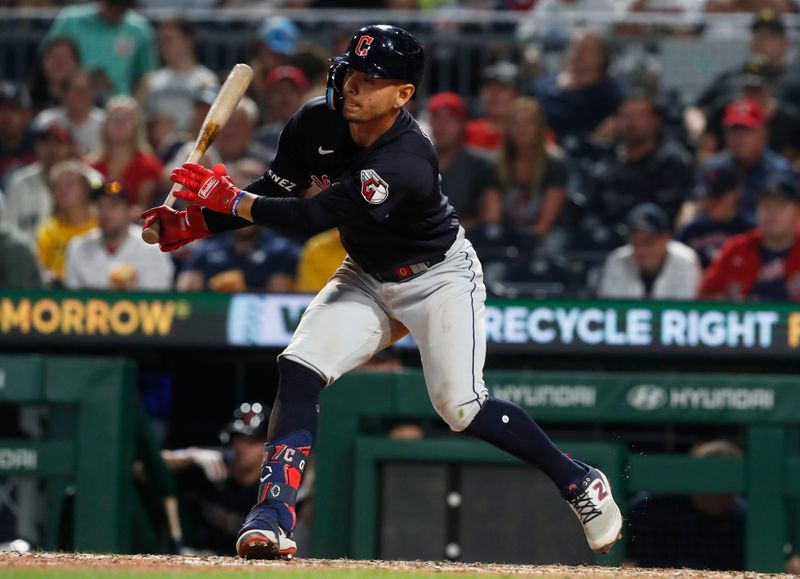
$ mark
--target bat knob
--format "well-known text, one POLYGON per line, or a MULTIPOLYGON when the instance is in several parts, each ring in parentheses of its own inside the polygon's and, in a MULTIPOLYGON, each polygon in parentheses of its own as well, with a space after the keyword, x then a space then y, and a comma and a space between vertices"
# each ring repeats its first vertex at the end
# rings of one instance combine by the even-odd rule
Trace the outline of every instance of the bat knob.
POLYGON ((142 234, 142 239, 147 243, 152 245, 159 243, 160 233, 160 225, 157 223, 153 223, 150 227, 143 229, 142 234))

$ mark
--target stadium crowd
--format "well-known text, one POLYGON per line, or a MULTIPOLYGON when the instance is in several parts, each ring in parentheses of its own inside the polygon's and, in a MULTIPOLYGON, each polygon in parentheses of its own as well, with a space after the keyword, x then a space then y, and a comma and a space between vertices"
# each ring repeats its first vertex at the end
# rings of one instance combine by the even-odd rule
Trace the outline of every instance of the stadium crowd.
MULTIPOLYGON (((800 302, 800 164, 800 63, 792 61, 791 33, 781 13, 795 10, 789 1, 707 1, 704 11, 751 10, 747 56, 739 65, 707 79, 707 86, 693 102, 671 99, 660 90, 657 74, 621 74, 608 40, 613 31, 579 27, 571 31, 562 61, 551 65, 533 57, 493 62, 481 70, 476 95, 423 88, 412 111, 432 137, 439 155, 443 191, 454 206, 484 264, 487 287, 492 295, 540 297, 559 296, 647 299, 714 299, 800 302)), ((0 81, 0 278, 0 287, 139 290, 316 292, 345 256, 335 229, 304 240, 254 226, 203 240, 168 255, 140 241, 140 211, 160 203, 170 188, 168 173, 186 157, 225 71, 212 71, 198 61, 195 30, 190 22, 177 16, 148 21, 129 0, 105 0, 63 7, 42 43, 39 61, 27 82, 0 81)), ((250 55, 256 74, 251 89, 203 160, 205 164, 225 163, 235 183, 242 185, 266 172, 283 125, 306 99, 323 93, 329 55, 343 47, 314 44, 289 17, 272 15, 260 27, 250 55)), ((586 4, 580 0, 466 3, 532 12, 586 4)), ((387 8, 437 8, 445 2, 390 2, 387 8)), ((634 12, 652 9, 647 0, 617 3, 634 12)), ((289 2, 315 8, 336 2, 289 2)), ((327 184, 314 181, 308 193, 315 194, 327 184)), ((159 7, 181 6, 181 2, 166 0, 159 7)), ((674 2, 687 10, 698 2, 674 2)), ((218 5, 211 2, 188 2, 193 6, 218 5)))

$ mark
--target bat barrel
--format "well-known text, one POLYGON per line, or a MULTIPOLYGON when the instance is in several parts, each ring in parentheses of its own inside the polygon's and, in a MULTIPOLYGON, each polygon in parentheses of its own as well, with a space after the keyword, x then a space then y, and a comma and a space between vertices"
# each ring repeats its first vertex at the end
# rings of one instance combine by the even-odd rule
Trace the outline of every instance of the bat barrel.
MULTIPOLYGON (((194 147, 186 162, 198 162, 222 129, 249 86, 253 76, 253 69, 245 64, 239 63, 233 67, 210 109, 195 142, 194 147)), ((160 224, 157 222, 149 227, 142 230, 142 239, 149 244, 159 243, 160 229, 160 224)), ((179 186, 174 184, 163 205, 171 207, 175 199, 173 194, 179 186)))

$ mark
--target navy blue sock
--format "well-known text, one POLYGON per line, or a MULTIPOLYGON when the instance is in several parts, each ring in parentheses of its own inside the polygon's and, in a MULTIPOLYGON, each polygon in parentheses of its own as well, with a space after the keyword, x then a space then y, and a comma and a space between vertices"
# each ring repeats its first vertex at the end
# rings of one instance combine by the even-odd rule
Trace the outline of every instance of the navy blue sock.
POLYGON ((479 412, 464 432, 482 439, 522 460, 538 467, 562 490, 569 484, 586 473, 586 469, 569 458, 556 447, 547 435, 530 417, 525 411, 516 404, 500 399, 489 397, 479 412))
POLYGON ((280 374, 278 390, 270 418, 268 433, 269 440, 273 441, 296 431, 307 431, 311 436, 311 443, 315 439, 318 427, 319 396, 326 383, 317 373, 303 365, 285 358, 279 358, 278 365, 280 374))

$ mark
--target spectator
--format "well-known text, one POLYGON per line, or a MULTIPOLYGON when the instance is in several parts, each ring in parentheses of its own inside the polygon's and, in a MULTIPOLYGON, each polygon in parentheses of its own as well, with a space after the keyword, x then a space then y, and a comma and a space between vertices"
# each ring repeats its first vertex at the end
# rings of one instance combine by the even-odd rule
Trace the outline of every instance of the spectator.
MULTIPOLYGON (((173 168, 181 166, 189 156, 194 146, 195 138, 191 137, 184 142, 179 141, 171 144, 163 143, 160 158, 166 159, 164 169, 163 179, 168 182, 170 174, 173 168)), ((195 94, 192 110, 191 135, 199 135, 204 120, 216 98, 218 90, 208 88, 199 91, 195 94)), ((221 158, 214 144, 211 144, 199 162, 205 166, 212 166, 221 162, 221 158)))
POLYGON ((272 70, 267 77, 265 84, 267 101, 268 122, 257 131, 255 137, 258 142, 271 152, 267 158, 272 158, 277 147, 278 139, 283 128, 289 120, 305 101, 309 88, 309 84, 304 74, 298 67, 283 65, 272 70))
POLYGON ((695 252, 683 244, 671 239, 669 216, 653 203, 644 203, 634 208, 628 216, 629 244, 612 251, 604 263, 597 293, 601 298, 635 299, 692 299, 696 297, 701 274, 699 261, 695 252))
POLYGON ((732 237, 722 248, 719 255, 706 272, 700 291, 701 297, 735 300, 770 301, 800 301, 800 243, 798 239, 798 227, 800 223, 800 192, 794 175, 787 173, 772 177, 758 197, 757 206, 758 229, 732 237))
POLYGON ((676 239, 694 249, 701 261, 703 268, 707 268, 716 257, 723 244, 731 237, 754 228, 757 224, 751 215, 740 210, 741 191, 736 172, 731 167, 709 168, 704 172, 699 194, 702 212, 676 235, 676 239))
MULTIPOLYGON (((790 45, 786 35, 786 26, 781 16, 774 11, 768 9, 759 11, 752 20, 749 44, 749 53, 765 57, 771 66, 778 71, 778 76, 782 75, 785 68, 790 45)), ((715 109, 721 108, 737 97, 740 86, 739 79, 742 66, 740 65, 722 72, 715 78, 707 88, 702 91, 692 107, 687 107, 684 116, 687 128, 691 136, 698 140, 707 127, 706 117, 715 109)), ((702 143, 698 144, 701 150, 714 150, 712 144, 702 143)))
POLYGON ((113 94, 131 94, 136 84, 147 73, 156 68, 155 40, 153 31, 147 20, 133 9, 136 0, 101 0, 96 4, 68 6, 61 11, 48 34, 48 38, 67 37, 78 45, 83 66, 88 71, 100 70, 112 85, 113 94))
POLYGON ((249 226, 219 235, 200 244, 188 258, 183 271, 179 274, 176 284, 177 291, 199 291, 208 290, 224 292, 255 291, 293 292, 299 248, 294 242, 270 230, 249 226))
POLYGON ((766 113, 768 122, 768 143, 770 148, 791 161, 797 160, 800 155, 800 110, 795 103, 791 103, 779 100, 775 95, 776 91, 776 82, 778 71, 760 56, 745 63, 742 81, 742 96, 746 99, 751 99, 760 104, 766 113))
POLYGON ((294 54, 301 36, 300 30, 294 22, 285 16, 270 16, 262 24, 258 31, 255 46, 255 60, 251 63, 254 71, 254 76, 251 85, 251 93, 258 103, 265 103, 267 98, 266 80, 271 71, 280 66, 289 64, 290 57, 294 54))
POLYGON ((64 84, 67 79, 80 68, 80 56, 76 44, 69 38, 56 38, 46 41, 30 82, 30 93, 34 110, 40 111, 46 108, 57 106, 63 102, 64 84))
POLYGON ((215 142, 215 148, 221 159, 227 166, 232 179, 240 179, 236 182, 246 182, 251 179, 242 180, 242 173, 253 174, 260 176, 267 171, 267 164, 272 156, 272 152, 254 139, 256 129, 258 121, 258 110, 254 101, 248 97, 243 97, 239 103, 215 142))
POLYGON ((520 97, 512 103, 507 117, 505 136, 496 166, 499 190, 492 190, 483 196, 481 222, 492 222, 507 221, 518 229, 542 239, 548 236, 556 224, 561 213, 566 195, 567 169, 561 149, 546 140, 547 125, 541 108, 537 102, 528 97, 520 97))
POLYGON ((108 115, 101 132, 101 146, 87 156, 87 160, 93 167, 107 178, 117 180, 122 183, 132 205, 142 208, 147 208, 152 206, 163 167, 160 161, 153 153, 146 139, 144 126, 138 105, 132 97, 118 96, 110 100, 107 107, 108 115))
POLYGON ((162 457, 170 470, 175 473, 179 496, 187 517, 194 523, 187 526, 186 544, 196 549, 210 550, 221 555, 233 555, 238 531, 252 504, 252 497, 257 495, 260 481, 262 457, 267 436, 268 414, 259 403, 243 403, 234 413, 234 418, 219 435, 224 448, 218 449, 193 447, 174 450, 162 450, 162 457))
POLYGON ((48 179, 49 173, 53 166, 62 161, 76 158, 76 145, 70 132, 58 123, 54 122, 47 125, 43 125, 35 127, 35 149, 38 161, 18 169, 11 174, 7 191, 7 215, 9 223, 32 243, 35 239, 36 233, 41 224, 53 213, 53 198, 48 179))
POLYGON ((587 210, 601 220, 599 226, 610 229, 608 242, 612 247, 622 240, 620 233, 627 215, 635 206, 645 202, 652 202, 666 212, 670 224, 674 224, 684 201, 689 197, 694 185, 694 167, 690 156, 677 142, 665 137, 663 129, 663 115, 661 107, 650 98, 642 94, 628 96, 621 106, 617 122, 618 144, 606 157, 597 162, 591 171, 591 189, 587 210))
POLYGON ((484 116, 478 119, 469 121, 466 126, 466 144, 477 152, 493 157, 498 153, 503 139, 507 116, 510 105, 519 96, 518 77, 518 67, 510 62, 498 62, 485 68, 481 75, 480 100, 484 116))
MULTIPOLYGON (((734 495, 715 495, 707 494, 687 497, 675 496, 638 496, 631 501, 628 512, 629 532, 626 553, 632 564, 643 567, 667 567, 718 570, 740 570, 744 568, 746 504, 741 497, 734 495)), ((742 451, 734 444, 722 439, 701 444, 691 449, 690 456, 697 459, 711 458, 742 459, 742 451)))
POLYGON ((100 144, 102 127, 106 119, 106 111, 95 106, 95 90, 88 72, 78 69, 64 80, 63 93, 63 103, 59 106, 44 110, 36 118, 34 123, 38 125, 45 125, 55 122, 69 130, 74 136, 79 145, 81 154, 86 154, 98 148, 100 144))
POLYGON ((298 263, 295 290, 300 293, 307 293, 316 294, 322 289, 330 278, 341 265, 347 254, 341 242, 338 229, 334 228, 311 237, 303 246, 298 263))
POLYGON ((79 160, 68 160, 55 164, 49 173, 49 181, 53 194, 53 213, 37 230, 37 248, 40 262, 48 279, 54 280, 58 286, 63 279, 66 248, 69 241, 74 237, 90 230, 97 226, 95 211, 90 199, 90 192, 96 185, 91 182, 91 174, 79 160))
POLYGON ((442 190, 456 211, 462 224, 468 228, 478 217, 479 202, 482 196, 497 186, 492 166, 484 159, 466 148, 465 143, 467 108, 462 98, 455 93, 446 92, 434 95, 429 99, 428 109, 433 141, 438 155, 442 190))
POLYGON ((32 113, 30 100, 26 90, 20 86, 9 81, 0 81, 0 186, 2 186, 12 170, 35 161, 33 144, 27 129, 30 122, 32 113))
POLYGON ((541 105, 551 127, 554 131, 560 144, 571 154, 579 151, 592 134, 601 130, 616 112, 623 99, 622 86, 607 74, 611 61, 608 46, 599 34, 579 29, 574 35, 568 50, 566 64, 559 73, 539 76, 532 86, 532 95, 541 105))
POLYGON ((174 129, 180 136, 187 138, 194 137, 190 133, 192 121, 192 107, 195 96, 201 89, 218 87, 218 79, 212 71, 197 62, 195 54, 195 36, 193 27, 188 21, 180 17, 174 17, 161 22, 157 29, 158 51, 165 66, 145 76, 140 92, 145 114, 149 121, 168 119, 174 124, 174 129))
POLYGON ((767 147, 767 133, 765 112, 757 102, 747 99, 732 101, 726 108, 723 120, 726 149, 722 152, 710 157, 706 164, 708 169, 726 167, 733 168, 740 176, 740 184, 742 191, 742 208, 752 213, 757 195, 771 177, 779 173, 789 171, 790 167, 788 161, 767 147))
POLYGON ((142 240, 140 227, 132 223, 129 199, 119 181, 110 181, 94 190, 97 207, 98 228, 71 239, 67 246, 64 286, 71 289, 136 290, 166 291, 172 288, 174 266, 169 256, 153 245, 149 245, 142 240))
POLYGON ((4 197, 0 191, 0 256, 0 289, 7 290, 17 289, 22 290, 38 289, 42 287, 43 283, 37 260, 30 241, 21 235, 6 221, 4 213, 4 197))
POLYGON ((327 82, 327 73, 330 64, 327 51, 318 45, 311 43, 305 43, 298 46, 292 55, 289 63, 302 71, 310 86, 308 94, 313 96, 325 94, 327 82))
MULTIPOLYGON (((779 71, 772 66, 765 57, 756 55, 745 61, 740 78, 740 98, 750 99, 758 103, 764 111, 767 119, 767 127, 768 143, 771 149, 791 160, 796 158, 800 150, 800 111, 796 105, 782 102, 775 97, 776 82, 779 71)), ((710 147, 723 142, 723 129, 722 124, 725 106, 714 109, 710 114, 704 142, 710 147)))

